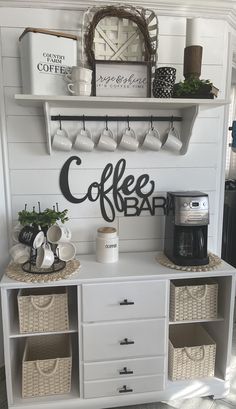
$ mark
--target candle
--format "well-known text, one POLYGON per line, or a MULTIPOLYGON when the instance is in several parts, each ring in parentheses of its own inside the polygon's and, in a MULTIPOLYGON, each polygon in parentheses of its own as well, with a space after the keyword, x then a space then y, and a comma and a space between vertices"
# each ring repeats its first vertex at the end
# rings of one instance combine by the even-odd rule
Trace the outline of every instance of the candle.
POLYGON ((195 19, 187 19, 186 26, 186 47, 196 45, 200 45, 200 36, 199 23, 199 19, 197 18, 193 18, 195 19))

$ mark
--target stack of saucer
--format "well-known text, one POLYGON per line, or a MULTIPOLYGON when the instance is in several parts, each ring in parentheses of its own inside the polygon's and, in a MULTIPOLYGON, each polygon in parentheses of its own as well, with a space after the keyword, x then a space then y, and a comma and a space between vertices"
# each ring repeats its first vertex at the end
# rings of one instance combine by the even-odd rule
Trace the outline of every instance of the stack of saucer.
POLYGON ((155 70, 155 77, 153 81, 153 97, 158 98, 168 98, 172 97, 174 84, 175 84, 176 74, 176 69, 172 67, 160 67, 155 70))

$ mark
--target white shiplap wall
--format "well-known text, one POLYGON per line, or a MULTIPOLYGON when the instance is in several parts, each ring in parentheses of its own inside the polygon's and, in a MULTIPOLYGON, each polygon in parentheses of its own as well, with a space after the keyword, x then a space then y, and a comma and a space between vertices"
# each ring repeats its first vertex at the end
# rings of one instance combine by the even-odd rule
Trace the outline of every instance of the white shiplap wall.
MULTIPOLYGON (((43 10, 27 8, 0 8, 1 65, 3 74, 0 79, 3 90, 1 117, 3 133, 2 138, 8 149, 7 161, 10 167, 5 170, 10 181, 9 197, 10 223, 16 220, 18 211, 23 208, 25 203, 32 207, 40 200, 42 207, 50 206, 56 202, 63 208, 69 208, 70 225, 80 254, 94 251, 94 240, 96 228, 104 223, 101 217, 98 203, 86 203, 82 205, 73 205, 65 201, 60 193, 58 181, 61 166, 70 155, 63 153, 54 153, 51 157, 46 154, 45 130, 42 111, 32 108, 23 108, 14 101, 14 94, 22 92, 21 86, 18 38, 26 26, 42 27, 80 33, 81 21, 81 12, 70 10, 43 10)), ((217 234, 221 218, 220 197, 220 176, 222 169, 223 128, 224 108, 203 109, 197 118, 188 152, 185 156, 177 156, 163 151, 158 153, 148 152, 122 153, 118 151, 110 155, 100 152, 81 154, 82 165, 78 171, 74 167, 72 181, 74 193, 84 194, 90 182, 98 179, 105 164, 110 161, 115 164, 123 156, 127 161, 127 173, 138 175, 145 171, 155 180, 158 195, 168 190, 187 189, 198 189, 210 193, 211 221, 209 228, 209 248, 219 252, 219 238, 217 234)), ((224 98, 227 64, 227 25, 223 21, 211 20, 202 20, 201 38, 204 49, 203 55, 202 78, 210 78, 220 90, 220 97, 224 98)), ((139 217, 124 218, 119 214, 113 224, 118 227, 122 251, 137 250, 155 250, 163 248, 164 218, 161 214, 151 217, 147 213, 139 217)), ((185 18, 163 17, 159 18, 160 27, 159 46, 159 65, 170 65, 177 67, 177 80, 182 79, 182 65, 185 40, 185 18)), ((103 124, 91 124, 91 130, 96 141, 103 124)), ((81 124, 66 124, 71 135, 75 135, 81 124)), ((140 139, 147 128, 147 123, 141 126, 136 124, 135 128, 140 139)), ((113 131, 119 135, 126 124, 113 124, 113 131)), ((8 244, 6 234, 5 239, 1 246, 1 250, 5 257, 8 244)), ((163 133, 168 124, 157 124, 159 130, 163 133)), ((5 211, 3 198, 0 208, 5 211)), ((3 360, 0 352, 0 365, 3 360)), ((1 190, 5 187, 1 184, 1 190)))
MULTIPOLYGON (((2 51, 3 79, 4 85, 10 180, 12 217, 13 221, 17 219, 17 212, 23 208, 25 203, 30 207, 40 201, 42 207, 52 206, 57 201, 61 208, 68 208, 73 238, 77 245, 79 254, 93 252, 96 229, 105 223, 100 216, 99 202, 76 205, 66 202, 60 192, 58 180, 61 167, 70 154, 57 152, 48 157, 46 150, 44 120, 41 109, 19 106, 14 100, 14 94, 21 92, 20 63, 18 45, 18 38, 25 26, 36 26, 75 32, 80 29, 81 13, 68 11, 21 9, 15 11, 13 16, 12 10, 3 9, 4 13, 0 16, 2 51)), ((108 161, 115 164, 122 156, 128 161, 126 174, 131 173, 137 176, 146 171, 156 183, 156 194, 160 195, 168 190, 188 190, 197 189, 210 193, 211 221, 209 229, 209 245, 212 250, 217 251, 217 234, 219 214, 219 193, 218 180, 221 169, 221 156, 223 125, 223 108, 203 109, 197 118, 188 152, 185 156, 179 156, 163 151, 157 153, 140 151, 130 153, 118 151, 109 155, 98 151, 80 154, 82 165, 77 169, 73 167, 71 185, 74 193, 83 195, 91 182, 99 179, 102 170, 108 161)), ((164 217, 160 214, 154 217, 144 213, 139 217, 125 218, 118 214, 113 224, 119 229, 121 251, 152 250, 161 249, 163 244, 164 224, 164 217)), ((210 78, 220 90, 220 97, 224 97, 224 91, 226 79, 227 49, 227 36, 225 22, 213 20, 202 20, 201 37, 204 50, 203 55, 202 78, 210 78)), ((162 17, 159 20, 160 27, 159 48, 159 65, 170 65, 177 67, 177 80, 182 79, 182 65, 185 42, 185 18, 162 17)), ((89 124, 95 141, 98 137, 100 132, 105 124, 89 124)), ((65 126, 73 138, 81 124, 66 123, 65 126)), ((140 140, 148 126, 147 124, 135 124, 134 127, 140 140)), ((119 137, 125 125, 113 123, 111 126, 114 132, 119 137)), ((162 135, 169 124, 156 124, 162 135)), ((57 125, 53 123, 52 130, 57 125)))

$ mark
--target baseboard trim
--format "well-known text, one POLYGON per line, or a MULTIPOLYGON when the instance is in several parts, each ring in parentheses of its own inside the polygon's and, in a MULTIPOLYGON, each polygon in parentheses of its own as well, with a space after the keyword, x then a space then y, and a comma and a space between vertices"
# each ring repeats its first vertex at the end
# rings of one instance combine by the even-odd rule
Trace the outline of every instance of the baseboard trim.
POLYGON ((3 367, 0 367, 0 381, 6 380, 5 379, 5 366, 1 366, 3 367))

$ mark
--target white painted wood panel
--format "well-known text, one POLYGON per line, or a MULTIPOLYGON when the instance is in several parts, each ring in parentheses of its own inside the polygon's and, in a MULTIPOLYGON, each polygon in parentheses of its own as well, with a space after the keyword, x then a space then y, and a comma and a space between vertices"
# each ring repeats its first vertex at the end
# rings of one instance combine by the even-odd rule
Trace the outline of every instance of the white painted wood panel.
POLYGON ((138 357, 161 355, 166 354, 166 319, 152 319, 148 320, 124 321, 94 324, 83 324, 83 329, 84 361, 94 361, 138 357), (129 340, 133 341, 133 344, 125 345, 119 344, 126 338, 129 340))
POLYGON ((125 382, 119 379, 117 380, 113 380, 93 381, 85 382, 84 387, 85 398, 96 398, 106 396, 119 396, 123 394, 118 391, 122 390, 124 383, 130 391, 128 394, 146 392, 163 390, 165 377, 162 375, 155 375, 153 376, 149 376, 133 378, 128 378, 125 382))
MULTIPOLYGON (((44 209, 48 207, 53 207, 57 202, 60 210, 68 209, 68 216, 74 219, 77 218, 101 217, 100 209, 100 205, 98 201, 94 202, 84 202, 78 205, 69 202, 61 195, 51 195, 47 194, 45 195, 41 195, 40 198, 41 208, 44 209)), ((38 202, 38 195, 12 195, 12 212, 14 221, 18 220, 17 219, 17 215, 20 210, 24 209, 26 203, 29 210, 35 206, 37 210, 38 202)), ((215 191, 210 191, 204 190, 209 195, 210 207, 212 213, 215 206, 215 191)), ((153 196, 166 196, 166 192, 161 191, 157 191, 153 196)), ((160 209, 156 209, 155 215, 162 215, 163 211, 160 209)), ((144 212, 143 215, 148 214, 144 212)), ((109 194, 109 199, 111 196, 109 194)))
MULTIPOLYGON (((157 191, 180 190, 190 190, 194 189, 199 190, 215 190, 216 184, 215 175, 216 177, 216 172, 214 168, 191 168, 191 174, 189 168, 178 168, 177 172, 170 168, 162 169, 151 169, 141 168, 139 169, 132 169, 132 173, 135 178, 144 173, 148 173, 150 177, 155 183, 157 191)), ((12 194, 39 194, 60 194, 59 181, 59 170, 50 170, 42 169, 38 170, 32 169, 30 171, 24 170, 11 170, 10 175, 12 194)), ((71 169, 69 180, 71 190, 74 194, 87 192, 87 188, 92 182, 100 180, 100 172, 92 169, 83 169, 77 170, 71 169)))
POLYGON ((43 114, 42 109, 38 108, 21 106, 15 101, 14 96, 15 94, 23 92, 22 91, 22 89, 17 87, 5 87, 4 93, 5 95, 5 103, 6 115, 41 115, 43 114))
POLYGON ((163 280, 155 283, 153 281, 141 282, 137 282, 134 287, 133 283, 109 283, 101 285, 99 284, 90 284, 82 286, 82 290, 83 322, 89 322, 122 320, 148 318, 161 318, 167 316, 167 281, 163 280), (125 300, 133 304, 127 305, 120 304, 125 300), (93 304, 88 301, 93 299, 93 304))
MULTIPOLYGON (((138 217, 130 217, 129 219, 122 217, 119 218, 119 235, 121 239, 128 239, 130 240, 138 238, 141 239, 147 239, 158 238, 160 239, 164 237, 165 223, 165 216, 147 217, 140 216, 138 217)), ((214 215, 210 215, 209 235, 211 235, 214 227, 214 215)))
MULTIPOLYGON (((74 149, 69 153, 54 152, 50 158, 47 154, 46 149, 44 118, 40 109, 19 106, 13 99, 14 93, 21 93, 20 80, 18 38, 25 26, 45 27, 67 31, 81 30, 81 13, 77 12, 53 10, 21 9, 17 18, 4 9, 4 16, 1 12, 0 20, 5 92, 5 102, 7 114, 7 128, 13 216, 16 220, 18 210, 23 208, 26 201, 30 207, 38 203, 38 199, 46 207, 58 202, 62 208, 68 208, 72 223, 73 233, 79 253, 86 253, 95 250, 95 234, 98 223, 105 223, 101 218, 99 202, 74 205, 66 201, 60 193, 59 184, 59 174, 61 166, 70 155, 79 155, 74 149)), ((211 212, 214 214, 217 207, 215 200, 217 185, 216 181, 219 163, 219 143, 221 139, 222 131, 220 120, 223 112, 222 108, 206 109, 202 109, 195 124, 188 154, 182 157, 163 151, 158 153, 139 150, 135 153, 118 150, 110 155, 104 152, 78 153, 83 162, 80 167, 72 166, 70 181, 72 192, 83 195, 91 182, 100 179, 101 171, 107 162, 115 164, 121 158, 126 158, 127 164, 125 175, 132 174, 136 177, 145 172, 155 181, 157 195, 168 190, 189 189, 199 189, 210 193, 211 212)), ((119 213, 115 221, 121 232, 120 251, 136 250, 134 251, 162 249, 163 243, 163 216, 152 218, 145 211, 140 218, 125 218, 119 213), (134 234, 129 235, 129 230, 133 230, 134 234)), ((203 74, 224 86, 225 55, 222 51, 223 34, 225 29, 225 22, 204 19, 201 24, 201 34, 204 47, 203 58, 203 74), (218 47, 212 47, 217 41, 218 47)), ((182 79, 183 54, 186 19, 181 17, 171 17, 161 16, 159 20, 160 32, 159 66, 168 64, 177 68, 177 80, 182 79)), ((138 124, 131 124, 141 143, 149 123, 138 124)), ((81 127, 81 123, 63 123, 73 140, 81 127)), ((95 143, 105 125, 101 123, 89 123, 95 143)), ((113 123, 109 125, 119 140, 126 123, 113 123)), ((170 124, 164 122, 155 124, 162 137, 170 124)), ((52 135, 58 127, 58 123, 52 123, 52 135)), ((128 114, 120 109, 119 114, 128 114)), ((213 228, 211 223, 210 234, 212 234, 213 228)), ((180 124, 175 124, 180 131, 180 124)), ((85 111, 91 114, 96 111, 85 111)), ((105 113, 98 109, 99 114, 105 113)), ((114 112, 108 109, 108 114, 114 112)), ((73 113, 79 112, 73 109, 73 113)), ((168 110, 165 114, 171 114, 168 110)))
MULTIPOLYGON (((10 115, 5 119, 7 120, 8 142, 12 143, 12 142, 16 143, 20 142, 22 143, 26 142, 31 143, 39 142, 44 144, 46 143, 45 128, 45 121, 43 116, 34 115, 30 116, 14 116, 10 115)), ((16 153, 16 158, 18 158, 20 152, 16 153)))
POLYGON ((28 8, 12 8, 2 7, 0 15, 0 25, 3 27, 22 27, 22 32, 26 26, 27 27, 49 28, 53 30, 63 29, 64 30, 75 30, 80 28, 80 23, 82 15, 81 11, 65 10, 36 9, 28 8))
POLYGON ((84 364, 84 375, 85 381, 93 380, 119 378, 124 380, 128 377, 148 375, 155 374, 162 374, 165 370, 165 360, 163 356, 158 357, 144 358, 135 359, 119 360, 106 362, 92 363, 88 363, 84 364), (127 375, 123 374, 120 374, 120 372, 124 372, 124 368, 126 368, 128 372, 132 371, 132 373, 127 375))
MULTIPOLYGON (((138 163, 142 163, 142 166, 148 168, 172 168, 181 166, 188 168, 215 167, 217 164, 216 152, 217 154, 217 142, 210 144, 190 144, 188 154, 183 156, 163 150, 159 152, 147 151, 140 149, 131 156, 128 152, 123 151, 119 149, 109 158, 109 162, 115 166, 118 161, 122 158, 126 159, 127 170, 124 174, 128 174, 129 169, 136 168, 138 163), (210 150, 211 155, 208 154, 210 150)), ((73 155, 79 156, 82 161, 83 169, 90 168, 103 169, 104 165, 104 154, 95 149, 94 152, 89 153, 79 152, 73 149, 70 154, 63 152, 54 152, 53 156, 48 156, 46 143, 9 143, 9 161, 11 169, 61 169, 67 158, 73 155)), ((70 167, 79 171, 82 166, 77 166, 75 162, 70 167)), ((97 174, 100 176, 102 170, 97 174)))
POLYGON ((21 75, 20 64, 20 60, 19 58, 9 57, 4 57, 2 58, 3 70, 3 82, 4 86, 8 86, 19 87, 21 86, 21 75))

